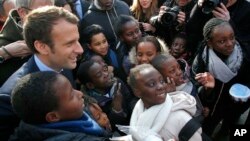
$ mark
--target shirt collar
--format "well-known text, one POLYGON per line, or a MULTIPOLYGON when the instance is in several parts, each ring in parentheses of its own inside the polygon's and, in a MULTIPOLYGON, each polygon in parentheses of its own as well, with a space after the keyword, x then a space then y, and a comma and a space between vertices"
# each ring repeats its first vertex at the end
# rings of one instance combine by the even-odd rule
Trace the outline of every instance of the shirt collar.
MULTIPOLYGON (((34 58, 35 62, 38 67, 40 71, 51 71, 58 72, 53 69, 44 64, 37 56, 38 55, 34 55, 34 58)), ((60 73, 64 70, 62 68, 58 73, 60 73)))

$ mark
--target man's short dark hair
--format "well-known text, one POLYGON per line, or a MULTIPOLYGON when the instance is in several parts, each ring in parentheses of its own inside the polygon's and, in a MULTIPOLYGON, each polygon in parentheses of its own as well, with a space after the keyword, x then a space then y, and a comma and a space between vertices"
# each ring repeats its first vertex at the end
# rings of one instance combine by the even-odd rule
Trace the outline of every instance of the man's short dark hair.
POLYGON ((45 71, 46 72, 38 72, 30 74, 27 75, 21 78, 17 83, 17 84, 13 90, 11 100, 13 108, 17 115, 25 122, 31 124, 36 124, 47 123, 46 119, 45 118, 47 113, 57 109, 59 105, 59 101, 56 95, 55 84, 54 84, 57 80, 59 74, 58 73, 45 71))
POLYGON ((46 6, 34 10, 30 13, 28 15, 26 20, 24 24, 23 35, 24 33, 24 38, 28 47, 35 53, 39 52, 35 49, 34 42, 37 40, 42 42, 46 44, 50 47, 53 48, 54 44, 51 35, 52 30, 54 25, 56 25, 58 20, 63 19, 70 23, 75 24, 77 25, 79 20, 78 19, 75 15, 68 11, 60 7, 50 6, 46 6))

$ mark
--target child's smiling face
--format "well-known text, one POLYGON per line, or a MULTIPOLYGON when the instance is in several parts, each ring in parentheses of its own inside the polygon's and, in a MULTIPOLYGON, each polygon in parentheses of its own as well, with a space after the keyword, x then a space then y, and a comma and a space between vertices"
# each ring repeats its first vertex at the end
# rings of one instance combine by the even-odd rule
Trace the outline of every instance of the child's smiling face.
POLYGON ((141 98, 146 108, 150 108, 152 106, 163 103, 165 101, 166 95, 165 82, 162 76, 155 68, 151 67, 152 68, 147 68, 143 70, 139 71, 141 72, 137 74, 136 83, 137 83, 135 93, 137 96, 141 98))

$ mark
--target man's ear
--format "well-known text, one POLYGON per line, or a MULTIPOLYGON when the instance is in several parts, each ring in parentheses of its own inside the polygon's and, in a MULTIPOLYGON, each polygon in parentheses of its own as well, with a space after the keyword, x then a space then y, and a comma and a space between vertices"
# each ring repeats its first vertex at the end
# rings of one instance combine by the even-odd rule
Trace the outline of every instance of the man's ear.
POLYGON ((86 85, 87 88, 90 89, 94 89, 95 87, 93 83, 89 82, 87 82, 86 85))
POLYGON ((58 113, 54 111, 47 113, 45 117, 47 122, 51 123, 54 122, 60 121, 60 117, 58 113))
POLYGON ((34 44, 35 49, 40 53, 38 54, 47 55, 49 52, 50 48, 44 43, 40 41, 36 40, 34 43, 34 44))

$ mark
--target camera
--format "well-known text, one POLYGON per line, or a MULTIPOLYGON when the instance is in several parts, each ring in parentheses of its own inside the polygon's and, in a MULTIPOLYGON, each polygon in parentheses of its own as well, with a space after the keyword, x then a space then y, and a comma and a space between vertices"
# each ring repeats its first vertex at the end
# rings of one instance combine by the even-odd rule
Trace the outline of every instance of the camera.
POLYGON ((202 5, 202 12, 206 14, 207 14, 211 13, 214 9, 215 7, 219 6, 221 2, 225 5, 227 4, 228 0, 205 0, 202 5))
POLYGON ((168 26, 175 25, 177 22, 177 16, 180 10, 181 9, 177 6, 175 6, 173 7, 166 11, 167 12, 163 14, 160 20, 162 24, 168 26))

